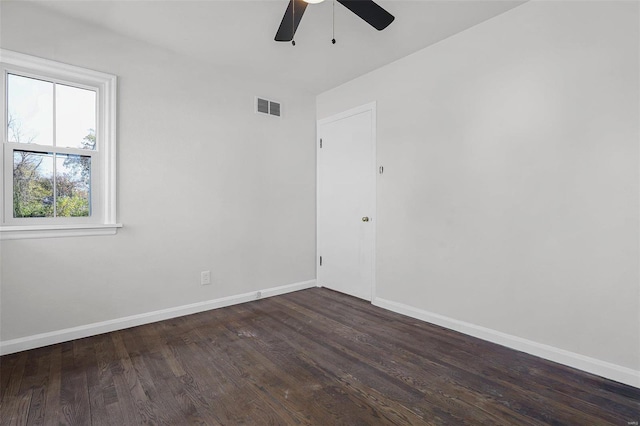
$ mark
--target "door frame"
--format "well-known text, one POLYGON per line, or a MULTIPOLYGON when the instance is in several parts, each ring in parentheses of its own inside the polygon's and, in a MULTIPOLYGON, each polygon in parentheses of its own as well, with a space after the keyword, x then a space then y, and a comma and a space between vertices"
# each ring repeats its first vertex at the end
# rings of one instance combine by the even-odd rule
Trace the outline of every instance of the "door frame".
POLYGON ((373 226, 372 247, 372 267, 371 276, 372 278, 369 303, 376 299, 376 253, 377 231, 377 136, 376 130, 377 126, 376 101, 368 103, 316 121, 316 130, 316 281, 318 286, 323 287, 319 281, 320 263, 320 253, 321 241, 319 229, 320 219, 319 221, 320 203, 320 169, 319 165, 320 157, 320 129, 322 125, 350 117, 367 111, 371 111, 372 159, 370 181, 373 198, 373 210, 370 217, 373 226))

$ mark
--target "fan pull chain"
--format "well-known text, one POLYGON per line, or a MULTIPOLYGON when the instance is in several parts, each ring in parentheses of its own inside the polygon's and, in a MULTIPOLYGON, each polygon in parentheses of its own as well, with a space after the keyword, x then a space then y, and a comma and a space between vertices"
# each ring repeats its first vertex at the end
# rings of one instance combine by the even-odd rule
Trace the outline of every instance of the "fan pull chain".
POLYGON ((294 39, 295 33, 295 0, 291 0, 292 2, 292 45, 295 46, 295 44, 296 44, 294 39))
POLYGON ((336 43, 335 34, 335 0, 333 0, 332 3, 332 41, 331 39, 332 44, 335 44, 336 43))

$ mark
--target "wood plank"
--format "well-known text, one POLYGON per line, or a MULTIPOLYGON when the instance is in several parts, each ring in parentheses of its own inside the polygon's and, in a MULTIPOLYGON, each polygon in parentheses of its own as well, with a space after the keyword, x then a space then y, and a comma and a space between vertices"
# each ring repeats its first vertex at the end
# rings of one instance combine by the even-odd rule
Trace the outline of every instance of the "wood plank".
POLYGON ((372 306, 367 302, 324 289, 316 288, 29 351, 0 357, 0 424, 81 424, 85 425, 172 424, 226 425, 237 424, 374 424, 379 425, 452 424, 533 425, 556 424, 624 425, 640 420, 640 390, 372 306))
MULTIPOLYGON (((20 356, 19 352, 18 354, 13 354, 7 355, 0 357, 0 407, 2 407, 4 397, 7 392, 9 388, 9 382, 14 368, 20 356)), ((3 414, 0 410, 0 416, 3 414)))
POLYGON ((45 396, 44 424, 50 425, 59 424, 61 420, 60 418, 62 410, 61 399, 62 365, 62 352, 63 344, 50 346, 51 352, 51 357, 45 396))
MULTIPOLYGON (((301 320, 298 324, 291 317, 287 321, 288 326, 299 329, 299 333, 306 334, 308 347, 299 352, 319 354, 313 358, 320 361, 338 379, 346 377, 351 381, 367 385, 371 392, 375 393, 382 389, 382 396, 376 397, 380 401, 387 399, 398 402, 412 409, 413 416, 423 420, 434 419, 437 423, 448 422, 458 422, 464 424, 464 416, 459 417, 451 410, 446 409, 448 405, 458 405, 459 413, 472 412, 474 407, 463 408, 466 402, 449 399, 442 394, 428 393, 423 389, 413 388, 420 393, 418 400, 413 394, 403 395, 401 390, 394 389, 394 385, 401 381, 401 378, 390 374, 375 363, 371 363, 371 348, 366 348, 367 358, 362 353, 354 352, 336 342, 338 338, 334 336, 327 338, 320 329, 313 327, 313 324, 318 322, 301 320), (329 353, 325 350, 332 347, 329 353), (306 330, 301 332, 303 325, 306 330), (336 366, 341 368, 335 370, 336 366)), ((489 423, 495 422, 485 415, 476 412, 473 418, 489 423)), ((394 419, 394 422, 406 423, 403 418, 407 415, 394 419)), ((350 388, 355 387, 348 381, 343 381, 350 388)), ((383 404, 379 402, 380 406, 394 405, 390 402, 383 404)), ((362 389, 358 389, 363 394, 367 393, 362 389)), ((300 338, 296 342, 304 343, 300 338)), ((413 379, 409 381, 415 386, 413 379)), ((326 317, 324 321, 329 321, 326 317)))
POLYGON ((6 381, 6 387, 2 393, 4 397, 0 403, 0 424, 7 425, 22 425, 27 423, 29 410, 32 397, 32 391, 28 385, 30 372, 33 362, 28 353, 22 353, 17 355, 15 362, 6 381))
MULTIPOLYGON (((383 326, 392 328, 389 332, 393 335, 411 332, 412 338, 422 341, 450 342, 456 351, 465 352, 475 357, 479 352, 486 354, 491 366, 499 371, 499 376, 504 374, 511 379, 522 381, 523 377, 510 377, 511 372, 516 375, 527 374, 526 380, 532 380, 542 388, 551 388, 557 391, 556 386, 562 386, 565 390, 563 394, 572 398, 577 398, 600 407, 605 406, 609 408, 611 413, 626 412, 630 415, 637 411, 640 389, 634 388, 586 373, 577 376, 574 369, 521 352, 519 352, 434 325, 413 320, 419 326, 416 327, 402 315, 380 309, 384 313, 396 320, 380 322, 383 326), (584 387, 598 389, 598 394, 583 391, 584 387)), ((328 308, 334 308, 340 304, 339 312, 346 312, 356 310, 364 315, 372 316, 376 314, 367 308, 368 304, 361 300, 341 295, 336 292, 323 293, 335 302, 327 304, 328 308)), ((360 318, 354 315, 354 319, 360 318)))
MULTIPOLYGON (((478 390, 484 393, 503 395, 510 398, 516 393, 517 407, 521 414, 528 413, 539 421, 547 421, 551 418, 568 421, 577 416, 593 424, 616 423, 624 412, 612 412, 590 403, 577 399, 572 395, 565 395, 550 388, 548 382, 539 383, 519 374, 514 374, 515 370, 505 370, 504 365, 508 366, 514 363, 513 355, 518 354, 521 358, 524 354, 464 335, 469 340, 476 340, 476 353, 471 353, 444 340, 433 342, 433 338, 428 341, 429 349, 435 356, 433 360, 450 368, 454 367, 464 372, 467 382, 475 376, 487 375, 487 370, 495 374, 488 375, 498 379, 489 381, 485 377, 475 381, 478 390), (479 353, 483 354, 483 363, 475 362, 479 353), (559 399, 567 404, 556 404, 559 399), (554 395, 546 401, 545 395, 554 395), (484 345, 488 349, 479 351, 484 345)), ((393 350, 411 350, 415 345, 415 341, 426 341, 422 338, 397 332, 387 323, 380 323, 377 328, 371 330, 372 335, 379 337, 392 336, 395 343, 393 350)), ((324 315, 330 312, 337 317, 337 321, 347 323, 351 321, 350 316, 345 316, 345 312, 350 312, 344 307, 334 306, 321 308, 324 315)), ((315 310, 315 305, 308 299, 301 304, 304 308, 292 308, 315 310)), ((529 360, 543 361, 528 355, 529 360)), ((633 409, 626 413, 633 418, 633 409)))
POLYGON ((90 409, 87 383, 86 370, 77 365, 76 354, 74 348, 78 344, 75 342, 67 342, 62 344, 62 375, 60 391, 60 407, 65 424, 76 425, 86 425, 91 423, 90 409))
POLYGON ((48 375, 51 363, 51 351, 45 348, 41 348, 40 350, 34 352, 38 360, 37 370, 31 387, 32 391, 32 397, 29 409, 29 413, 27 421, 27 425, 39 425, 44 424, 46 393, 48 382, 48 375))
MULTIPOLYGON (((184 346, 185 356, 193 356, 192 361, 187 364, 189 376, 193 379, 194 386, 201 391, 200 397, 204 396, 205 400, 214 400, 215 413, 218 417, 225 416, 231 425, 249 422, 257 422, 271 424, 289 424, 293 422, 255 387, 253 376, 255 372, 243 365, 243 354, 237 347, 238 337, 225 333, 223 325, 217 325, 213 341, 198 333, 198 328, 193 328, 185 339, 188 344, 184 346), (208 355, 210 350, 215 350, 215 357, 208 355)), ((191 396, 197 401, 196 395, 191 396)), ((208 329, 208 336, 212 329, 208 329)), ((228 424, 225 420, 222 424, 228 424)))

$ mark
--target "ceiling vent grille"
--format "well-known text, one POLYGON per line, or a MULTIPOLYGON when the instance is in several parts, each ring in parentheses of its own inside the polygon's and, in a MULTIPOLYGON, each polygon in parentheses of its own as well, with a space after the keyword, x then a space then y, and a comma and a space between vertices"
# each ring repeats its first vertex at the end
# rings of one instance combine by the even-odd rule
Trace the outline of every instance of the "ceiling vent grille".
POLYGON ((270 115, 280 117, 281 115, 281 103, 275 101, 264 99, 265 98, 255 97, 255 112, 257 113, 270 115))

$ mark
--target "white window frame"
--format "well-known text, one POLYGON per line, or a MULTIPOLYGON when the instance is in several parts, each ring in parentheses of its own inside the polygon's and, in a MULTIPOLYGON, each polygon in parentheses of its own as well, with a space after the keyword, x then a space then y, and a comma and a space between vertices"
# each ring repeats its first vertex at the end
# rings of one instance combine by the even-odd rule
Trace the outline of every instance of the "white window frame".
MULTIPOLYGON (((58 237, 96 235, 113 235, 123 225, 117 222, 116 189, 116 107, 117 77, 113 75, 36 57, 0 48, 0 71, 2 79, 0 86, 0 119, 2 143, 2 158, 0 163, 2 184, 2 205, 0 231, 0 240, 30 238, 58 237), (39 78, 45 80, 93 90, 96 92, 96 150, 86 153, 92 157, 92 187, 91 216, 74 218, 13 218, 13 150, 51 151, 51 147, 41 145, 9 142, 7 120, 7 78, 8 74, 39 78)), ((64 148, 55 148, 58 153, 66 153, 64 148)))

